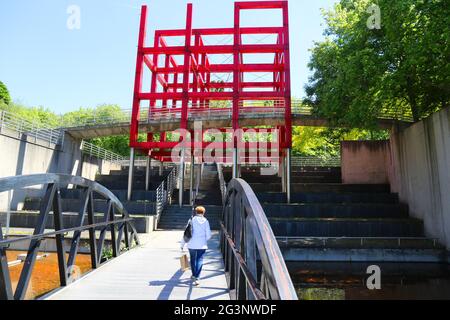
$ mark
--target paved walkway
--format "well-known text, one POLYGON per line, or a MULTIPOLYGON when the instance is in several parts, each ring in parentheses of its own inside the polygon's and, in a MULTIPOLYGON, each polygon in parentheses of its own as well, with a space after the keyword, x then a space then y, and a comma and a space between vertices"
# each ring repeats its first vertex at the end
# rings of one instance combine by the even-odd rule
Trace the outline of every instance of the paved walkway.
POLYGON ((75 283, 61 290, 46 299, 55 300, 230 300, 223 265, 223 261, 218 248, 218 234, 215 234, 210 243, 210 248, 205 257, 203 272, 199 287, 193 287, 190 278, 191 274, 189 270, 183 273, 180 269, 179 259, 180 255, 179 242, 183 233, 179 231, 159 231, 151 234, 141 236, 142 246, 122 255, 89 274, 75 283))

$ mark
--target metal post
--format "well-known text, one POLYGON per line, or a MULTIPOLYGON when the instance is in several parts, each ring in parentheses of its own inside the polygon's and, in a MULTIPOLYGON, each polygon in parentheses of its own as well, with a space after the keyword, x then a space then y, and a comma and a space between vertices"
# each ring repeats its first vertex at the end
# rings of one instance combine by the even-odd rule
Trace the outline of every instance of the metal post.
POLYGON ((147 191, 149 191, 150 178, 151 162, 151 158, 149 157, 147 157, 146 166, 146 172, 145 189, 147 191))
POLYGON ((236 148, 234 148, 233 153, 233 167, 232 171, 233 175, 233 179, 237 179, 238 177, 238 149, 236 148))
POLYGON ((287 203, 290 204, 291 202, 291 150, 292 149, 288 148, 286 154, 286 187, 287 199, 287 203))
POLYGON ((287 169, 286 162, 286 158, 287 157, 283 156, 282 157, 279 170, 281 174, 282 182, 282 192, 285 193, 287 192, 286 173, 287 169))
MULTIPOLYGON (((11 284, 11 280, 8 266, 6 252, 6 248, 2 247, 0 247, 0 300, 12 300, 14 299, 13 292, 11 284)), ((0 224, 0 240, 4 240, 3 234, 2 233, 2 227, 0 224)))
POLYGON ((193 152, 191 157, 190 174, 190 204, 193 205, 194 205, 194 178, 195 162, 194 155, 193 152))
POLYGON ((12 196, 13 190, 9 190, 8 193, 7 213, 6 222, 6 233, 4 233, 8 236, 10 232, 10 224, 11 212, 11 208, 12 196))
POLYGON ((163 161, 161 161, 159 167, 159 176, 162 176, 163 174, 163 169, 164 165, 163 161))
POLYGON ((0 134, 2 134, 3 128, 4 119, 5 115, 5 111, 1 110, 3 111, 0 111, 0 134))
POLYGON ((179 206, 181 207, 183 206, 183 202, 184 184, 185 164, 185 151, 183 148, 182 153, 180 160, 179 182, 179 206))
POLYGON ((133 148, 132 148, 130 150, 130 159, 129 168, 128 185, 127 200, 131 202, 132 196, 133 183, 134 173, 135 153, 135 149, 133 148))

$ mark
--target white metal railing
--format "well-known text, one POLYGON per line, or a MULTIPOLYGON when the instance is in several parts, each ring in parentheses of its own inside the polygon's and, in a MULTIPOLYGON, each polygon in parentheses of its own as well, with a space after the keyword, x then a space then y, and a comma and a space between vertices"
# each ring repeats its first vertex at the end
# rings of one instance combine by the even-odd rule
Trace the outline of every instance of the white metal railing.
POLYGON ((171 203, 173 192, 176 186, 177 180, 177 167, 173 167, 172 171, 169 174, 165 180, 159 186, 156 191, 156 217, 158 223, 162 213, 166 206, 171 203))
POLYGON ((293 157, 292 160, 292 164, 290 164, 294 167, 341 167, 341 158, 339 157, 326 158, 312 157, 293 157))
POLYGON ((111 151, 105 149, 83 140, 81 144, 81 151, 85 154, 91 156, 97 157, 97 158, 101 159, 121 165, 121 164, 126 158, 111 151))
POLYGON ((0 110, 0 134, 11 135, 11 131, 17 133, 17 138, 22 139, 31 140, 32 143, 48 146, 62 146, 64 139, 64 131, 61 129, 57 129, 46 127, 36 123, 31 122, 22 118, 16 114, 8 111, 0 110))
MULTIPOLYGON (((147 161, 148 157, 136 157, 134 163, 135 167, 146 167, 147 165, 147 161)), ((123 167, 129 167, 130 163, 130 158, 128 157, 123 157, 118 163, 123 167)), ((153 167, 154 167, 153 163, 152 166, 153 167)))

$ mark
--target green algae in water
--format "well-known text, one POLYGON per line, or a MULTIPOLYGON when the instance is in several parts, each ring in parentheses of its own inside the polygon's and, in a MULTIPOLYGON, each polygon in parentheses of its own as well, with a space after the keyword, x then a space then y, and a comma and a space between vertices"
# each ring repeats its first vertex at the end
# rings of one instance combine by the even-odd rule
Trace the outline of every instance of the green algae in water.
POLYGON ((303 288, 299 290, 298 289, 298 294, 299 300, 316 300, 314 301, 321 300, 345 300, 345 290, 340 289, 324 288, 303 288))

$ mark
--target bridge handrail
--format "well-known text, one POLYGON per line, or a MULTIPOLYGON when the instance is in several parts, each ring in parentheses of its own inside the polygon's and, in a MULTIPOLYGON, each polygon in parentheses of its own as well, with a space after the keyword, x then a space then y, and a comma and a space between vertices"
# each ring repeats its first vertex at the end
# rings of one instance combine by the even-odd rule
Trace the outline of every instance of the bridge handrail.
POLYGON ((0 133, 5 133, 4 130, 6 129, 17 132, 22 139, 21 135, 25 134, 26 135, 33 140, 34 139, 33 143, 39 144, 39 142, 45 142, 49 144, 58 145, 62 145, 64 138, 64 133, 61 129, 57 129, 37 124, 24 119, 17 114, 4 110, 0 110, 0 133))
MULTIPOLYGON (((275 117, 283 118, 285 115, 284 104, 284 100, 272 100, 270 101, 247 101, 241 102, 239 107, 242 118, 255 117, 255 114, 262 118, 275 117)), ((203 119, 223 118, 228 119, 232 119, 232 105, 228 102, 218 102, 216 107, 211 107, 212 103, 199 104, 190 102, 189 105, 189 116, 190 120, 203 119)), ((105 125, 124 123, 130 123, 132 115, 132 109, 123 109, 120 114, 112 116, 98 115, 95 113, 90 117, 83 116, 66 126, 68 128, 105 125)), ((153 112, 149 114, 149 107, 140 109, 140 123, 144 124, 157 121, 168 121, 181 119, 181 110, 178 105, 168 105, 163 107, 161 106, 153 107, 153 112)), ((412 114, 390 109, 383 109, 377 117, 381 120, 392 120, 408 122, 413 122, 412 114)), ((293 116, 306 116, 313 117, 315 116, 313 108, 304 104, 301 100, 293 99, 291 105, 291 112, 293 116)))
POLYGON ((42 200, 37 223, 33 235, 12 239, 4 238, 0 227, 0 300, 21 300, 25 298, 42 240, 51 236, 55 236, 58 260, 60 286, 67 286, 71 280, 69 274, 75 263, 82 231, 89 231, 89 242, 92 268, 96 269, 104 262, 102 257, 106 233, 111 232, 112 254, 114 258, 120 255, 121 251, 131 249, 134 241, 139 246, 139 239, 131 218, 121 202, 111 191, 99 184, 81 177, 56 174, 39 174, 32 175, 0 178, 0 193, 11 190, 41 185, 45 186, 45 194, 42 200), (63 228, 63 215, 60 190, 68 187, 69 185, 83 189, 81 199, 75 228, 63 228), (30 243, 17 286, 13 293, 6 255, 6 248, 13 243, 26 241, 30 243), (107 203, 102 222, 95 222, 94 193, 98 194, 105 199, 107 203), (64 245, 64 235, 69 232, 74 232, 67 260, 66 258, 66 249, 64 245), (44 232, 52 210, 53 212, 54 232, 44 232), (100 230, 98 240, 96 234, 96 230, 100 230), (124 249, 121 247, 123 238, 125 243, 124 249), (119 219, 115 218, 118 213, 122 217, 119 219), (87 224, 85 224, 85 217, 87 213, 87 224))
POLYGON ((264 300, 268 299, 279 300, 298 300, 297 295, 276 239, 262 207, 251 187, 243 179, 234 179, 228 184, 226 200, 224 206, 221 247, 225 265, 225 270, 229 275, 229 282, 230 290, 235 293, 235 298, 239 300, 264 300), (257 255, 261 260, 262 267, 259 276, 257 270, 257 255))

